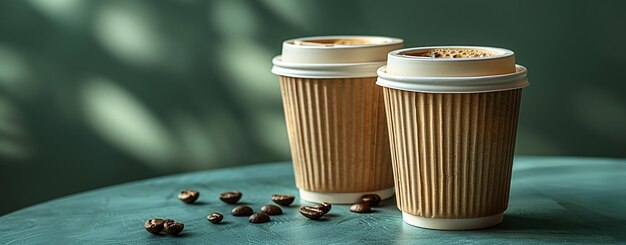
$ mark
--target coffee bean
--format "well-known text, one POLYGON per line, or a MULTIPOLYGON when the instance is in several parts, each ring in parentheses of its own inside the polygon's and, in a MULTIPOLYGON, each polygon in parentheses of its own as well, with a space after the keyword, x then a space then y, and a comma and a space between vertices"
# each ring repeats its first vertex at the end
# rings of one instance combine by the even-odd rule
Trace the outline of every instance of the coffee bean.
POLYGON ((367 203, 372 207, 374 207, 378 206, 381 200, 381 198, 379 195, 375 194, 366 194, 368 195, 364 195, 361 197, 361 201, 367 203))
POLYGON ((198 198, 200 194, 199 192, 191 190, 182 190, 178 196, 179 199, 184 202, 188 204, 190 204, 196 201, 198 198))
POLYGON ((171 235, 176 235, 183 231, 184 227, 184 224, 182 223, 176 222, 172 220, 166 220, 164 223, 164 228, 165 232, 171 235))
POLYGON ((270 221, 270 217, 267 213, 261 212, 253 214, 249 218, 249 222, 252 223, 263 223, 268 222, 270 221))
POLYGON ((370 204, 362 202, 361 203, 357 203, 350 206, 350 210, 351 212, 360 213, 367 213, 371 212, 370 204))
POLYGON ((221 193, 219 197, 223 202, 231 204, 234 204, 238 202, 242 196, 242 193, 237 191, 233 191, 231 192, 227 192, 221 193))
POLYGON ((279 194, 273 194, 271 200, 272 198, 272 201, 279 205, 284 206, 288 206, 292 204, 295 198, 293 195, 279 194))
POLYGON ((217 224, 221 222, 223 218, 223 215, 219 213, 213 213, 207 216, 208 221, 209 221, 214 224, 217 224))
POLYGON ((324 214, 328 213, 331 209, 332 208, 332 204, 327 202, 323 202, 319 204, 314 206, 315 207, 316 207, 322 210, 324 214))
POLYGON ((145 229, 149 232, 153 234, 157 234, 161 232, 164 228, 164 221, 163 219, 155 218, 156 219, 151 219, 146 221, 144 225, 145 229))
POLYGON ((324 211, 321 209, 316 207, 310 206, 304 206, 299 209, 299 210, 302 215, 310 219, 317 220, 321 218, 324 214, 324 211))
POLYGON ((275 205, 273 205, 269 204, 271 205, 266 205, 261 208, 261 212, 263 212, 269 215, 279 215, 283 213, 281 208, 275 205))
POLYGON ((230 212, 235 216, 247 216, 253 214, 253 209, 250 207, 245 205, 241 205, 236 207, 230 212))
POLYGON ((326 209, 327 210, 325 207, 320 204, 312 206, 310 206, 316 209, 320 209, 318 210, 322 211, 322 215, 326 214, 327 213, 326 209))

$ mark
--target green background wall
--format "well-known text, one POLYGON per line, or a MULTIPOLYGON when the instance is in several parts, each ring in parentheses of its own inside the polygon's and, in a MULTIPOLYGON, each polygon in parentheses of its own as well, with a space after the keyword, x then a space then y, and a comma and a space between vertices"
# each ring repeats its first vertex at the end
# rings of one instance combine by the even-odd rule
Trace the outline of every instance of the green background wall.
POLYGON ((0 214, 52 198, 102 186, 171 173, 274 161, 290 160, 289 151, 277 79, 270 71, 272 57, 280 52, 282 40, 294 37, 335 34, 364 34, 403 37, 407 46, 444 45, 483 45, 509 48, 517 52, 517 62, 528 67, 531 85, 524 93, 517 148, 517 154, 625 157, 626 135, 626 47, 626 1, 336 1, 280 1, 276 0, 254 1, 226 0, 219 1, 169 0, 156 1, 0 0, 0 183, 2 187, 0 214))

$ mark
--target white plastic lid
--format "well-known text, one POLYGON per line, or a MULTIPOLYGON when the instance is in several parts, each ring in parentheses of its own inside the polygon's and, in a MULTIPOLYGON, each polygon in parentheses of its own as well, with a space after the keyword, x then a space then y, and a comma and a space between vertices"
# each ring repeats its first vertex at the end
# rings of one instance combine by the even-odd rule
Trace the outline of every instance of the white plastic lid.
POLYGON ((276 56, 273 60, 273 64, 272 73, 284 76, 308 78, 335 78, 358 77, 376 77, 376 73, 377 69, 386 64, 387 54, 391 51, 403 47, 403 40, 395 38, 371 36, 319 36, 293 39, 283 42, 282 55, 276 56))
POLYGON ((527 71, 525 67, 515 64, 515 57, 513 52, 506 49, 486 47, 464 46, 439 46, 435 47, 424 47, 396 50, 389 53, 387 66, 379 68, 377 84, 381 86, 408 91, 435 93, 473 93, 498 91, 522 88, 528 86, 527 71), (457 54, 462 58, 435 57, 435 50, 441 50, 445 52, 463 52, 457 54), (476 57, 467 57, 466 53, 481 54, 476 57))

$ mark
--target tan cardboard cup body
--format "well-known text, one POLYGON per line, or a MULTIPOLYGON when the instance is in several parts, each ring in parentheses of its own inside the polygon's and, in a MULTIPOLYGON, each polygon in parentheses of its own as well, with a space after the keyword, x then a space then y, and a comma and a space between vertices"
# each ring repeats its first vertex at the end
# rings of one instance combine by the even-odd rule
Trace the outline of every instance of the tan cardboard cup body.
POLYGON ((455 230, 477 229, 491 226, 501 222, 508 203, 511 173, 522 88, 528 85, 525 68, 515 64, 513 52, 503 49, 480 47, 455 47, 416 48, 394 51, 389 54, 388 65, 379 69, 377 83, 384 88, 384 97, 388 122, 397 201, 405 222, 412 225, 432 229, 455 230))
POLYGON ((294 169, 296 184, 299 189, 301 200, 313 202, 354 203, 364 194, 375 193, 384 198, 390 197, 394 194, 390 152, 382 92, 382 88, 376 85, 376 70, 386 64, 387 53, 402 47, 402 40, 393 38, 361 36, 333 36, 293 39, 284 42, 282 55, 274 58, 272 72, 280 76, 280 84, 294 169))

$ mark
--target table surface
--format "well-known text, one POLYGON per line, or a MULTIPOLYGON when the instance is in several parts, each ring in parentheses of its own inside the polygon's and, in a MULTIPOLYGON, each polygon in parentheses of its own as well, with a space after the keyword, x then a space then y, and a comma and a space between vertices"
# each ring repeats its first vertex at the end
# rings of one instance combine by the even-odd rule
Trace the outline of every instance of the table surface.
POLYGON ((270 196, 275 193, 289 193, 297 195, 291 165, 287 163, 263 164, 243 167, 191 173, 144 180, 108 187, 61 198, 23 209, 0 217, 0 244, 59 244, 82 243, 114 244, 175 243, 226 243, 317 244, 340 243, 371 243, 380 244, 418 242, 423 243, 542 243, 550 242, 599 243, 626 243, 626 160, 590 158, 516 157, 515 162, 509 208, 506 212, 504 222, 492 228, 472 231, 441 231, 416 228, 403 223, 394 200, 386 200, 373 213, 359 214, 348 212, 348 206, 335 205, 330 213, 321 221, 308 220, 298 213, 299 199, 290 207, 284 209, 284 215, 272 216, 272 222, 261 224, 250 224, 247 217, 235 217, 229 214, 234 205, 225 204, 218 200, 218 194, 225 191, 238 190, 244 193, 241 202, 259 210, 262 205, 271 203, 270 196), (183 222, 186 226, 181 236, 151 235, 144 230, 143 222, 154 217, 170 218, 183 222), (196 189, 202 193, 197 204, 185 205, 177 199, 178 192, 184 188, 196 189), (215 225, 208 222, 205 217, 211 212, 219 212, 225 215, 223 224, 215 225))

